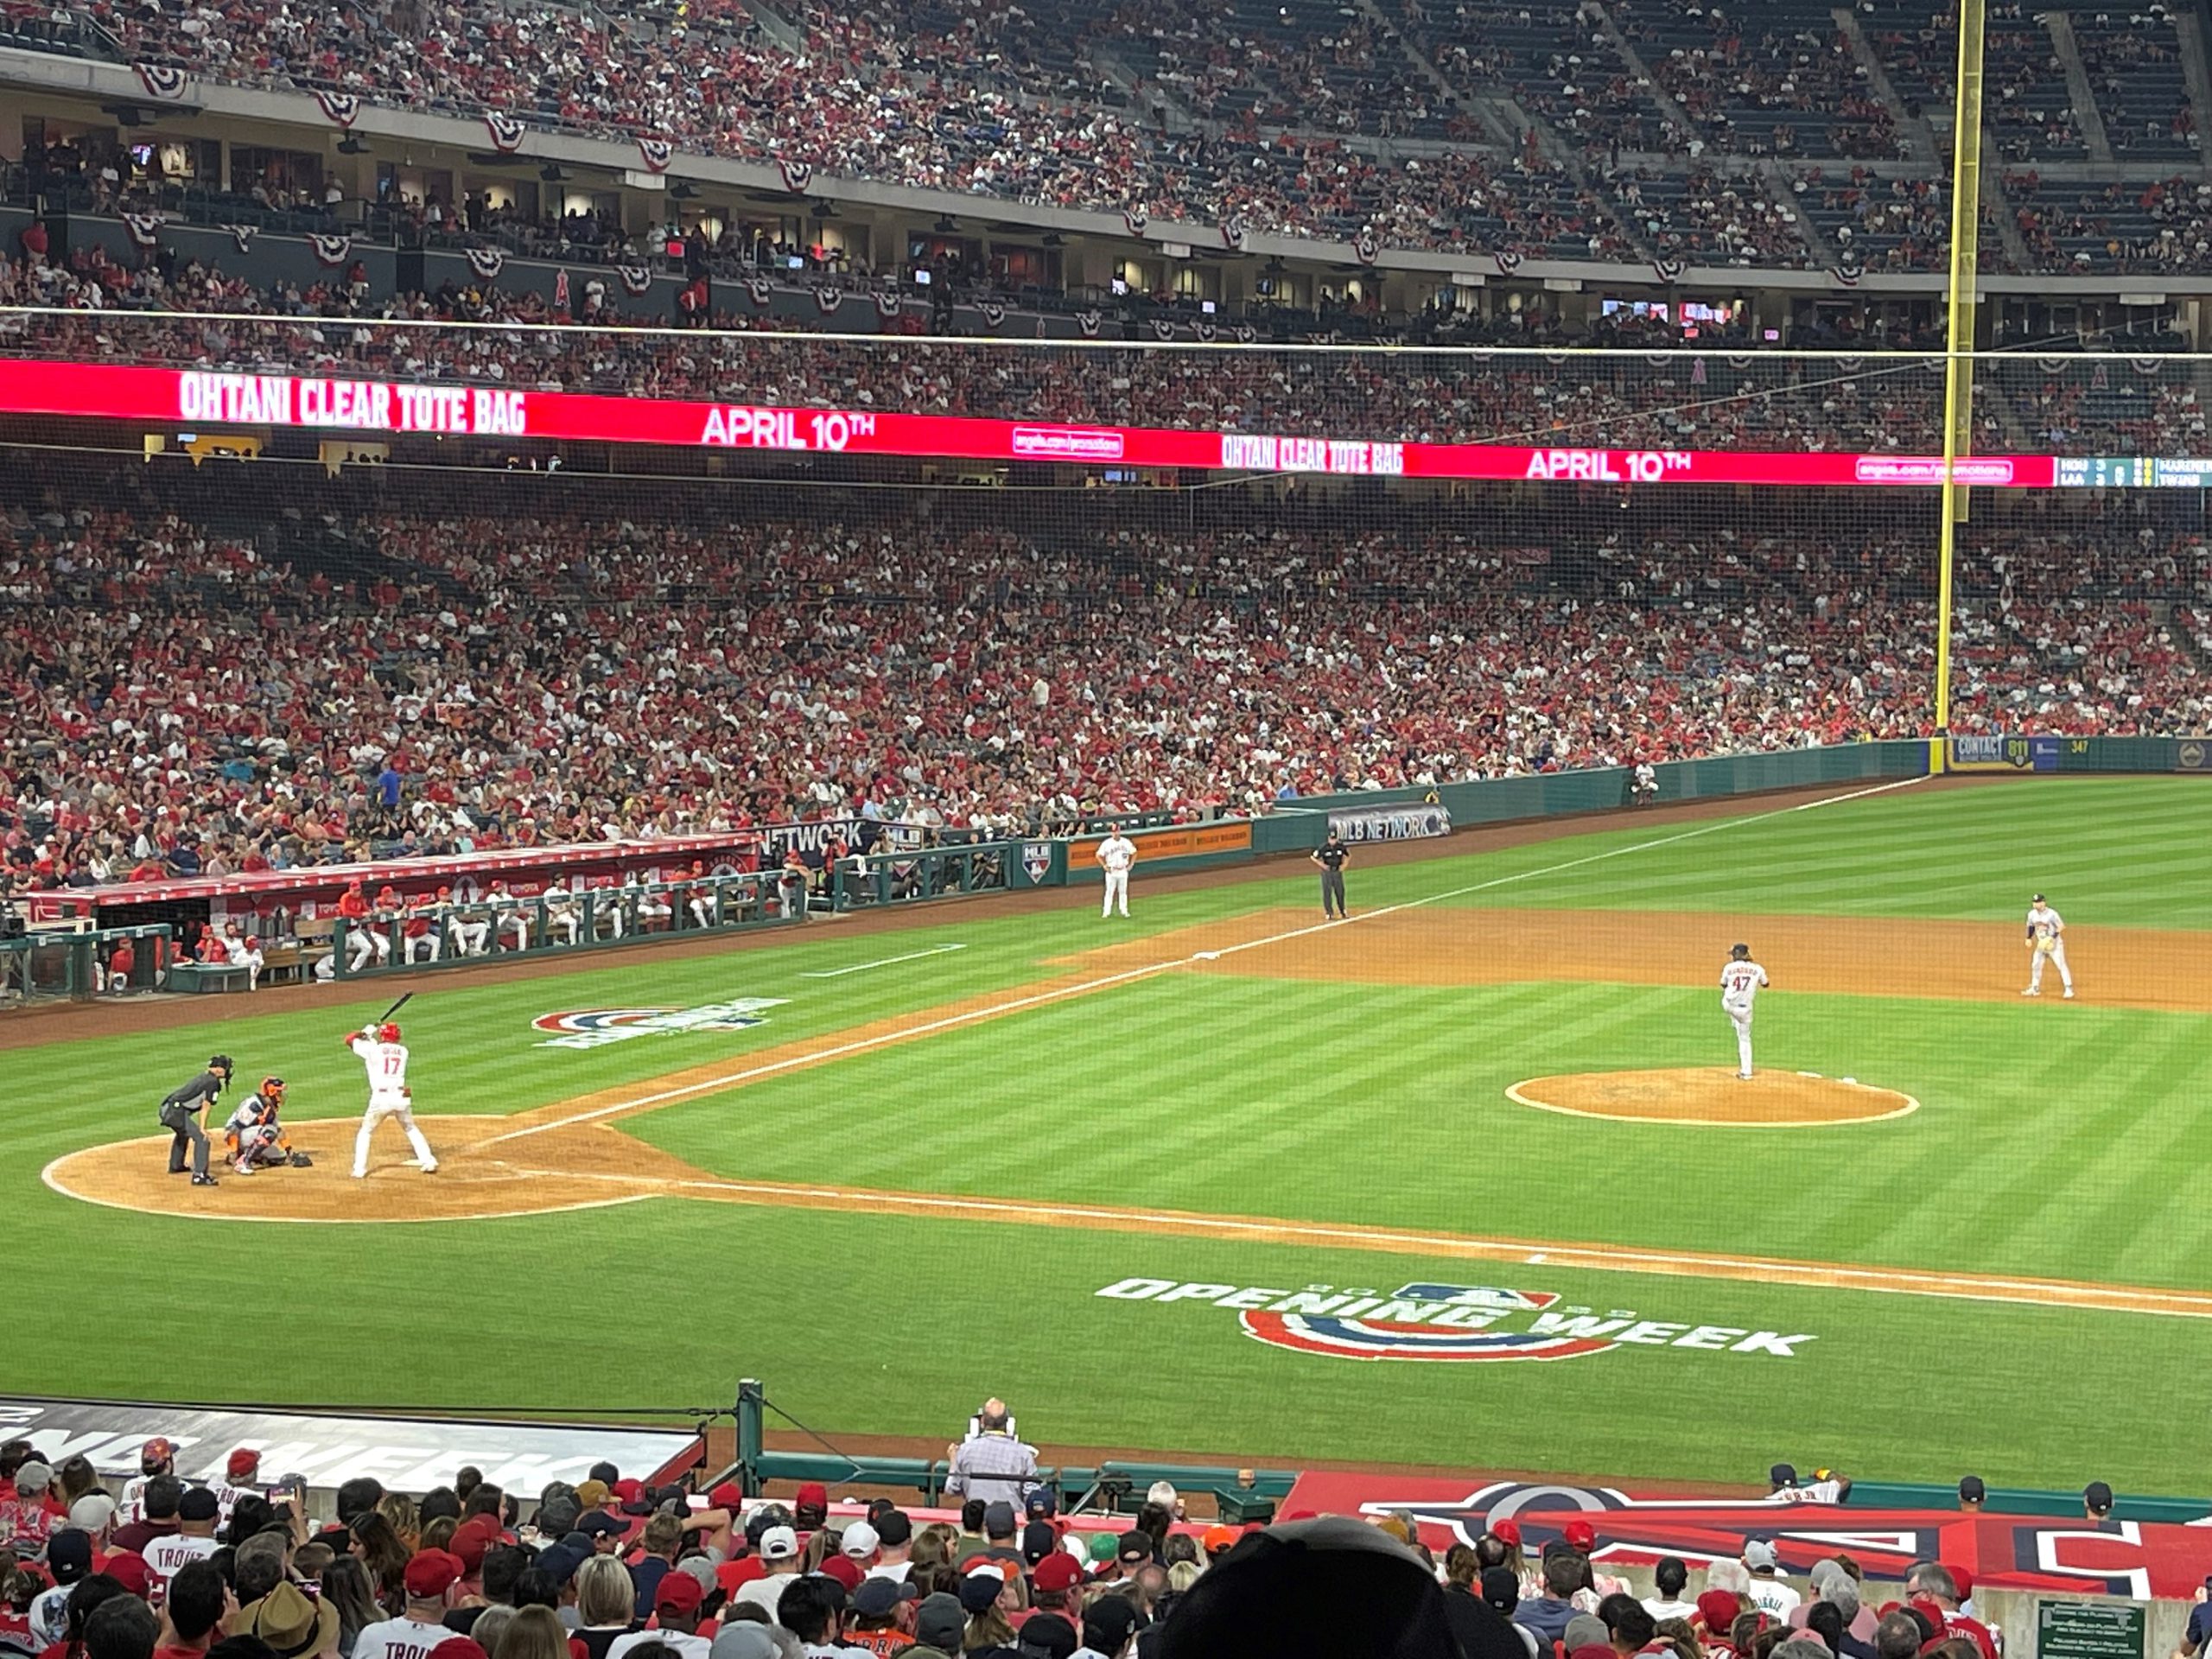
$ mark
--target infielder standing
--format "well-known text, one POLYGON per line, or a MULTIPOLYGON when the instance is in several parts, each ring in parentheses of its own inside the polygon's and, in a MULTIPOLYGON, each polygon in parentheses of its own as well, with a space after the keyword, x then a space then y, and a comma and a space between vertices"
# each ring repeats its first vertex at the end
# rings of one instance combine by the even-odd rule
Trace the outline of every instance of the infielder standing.
POLYGON ((346 1046, 365 1063, 370 1091, 367 1106, 356 1138, 353 1171, 354 1179, 366 1177, 368 1150, 375 1128, 385 1116, 396 1117, 413 1148, 418 1167, 425 1173, 435 1173, 439 1164, 414 1120, 406 1076, 409 1051, 400 1043, 400 1027, 387 1020, 369 1032, 358 1031, 346 1035, 346 1046))
POLYGON ((168 1166, 170 1174, 184 1173, 188 1149, 190 1149, 193 1185, 214 1185, 219 1183, 208 1173, 209 1141, 204 1128, 204 1114, 217 1103, 222 1090, 229 1084, 233 1069, 231 1056, 218 1054, 211 1058, 205 1071, 163 1098, 159 1109, 159 1121, 173 1135, 168 1166))
POLYGON ((1102 919, 1112 915, 1118 898, 1120 914, 1125 918, 1128 916, 1128 889, 1129 873, 1137 857, 1136 846, 1117 828, 1099 845, 1095 857, 1104 872, 1105 892, 1102 910, 1102 919))
POLYGON ((2071 1000, 2075 995, 2063 938, 2065 925, 2058 912, 2046 904, 2044 893, 2035 893, 2025 919, 2027 945, 2031 953, 2031 984, 2022 994, 2028 996, 2038 996, 2047 959, 2056 966, 2063 983, 2064 998, 2071 1000))
POLYGON ((1735 1028, 1739 1055, 1738 1079, 1750 1081, 1753 1070, 1751 1033, 1755 994, 1770 982, 1764 969, 1752 960, 1749 945, 1740 943, 1732 946, 1730 961, 1725 964, 1720 977, 1724 1009, 1735 1028))

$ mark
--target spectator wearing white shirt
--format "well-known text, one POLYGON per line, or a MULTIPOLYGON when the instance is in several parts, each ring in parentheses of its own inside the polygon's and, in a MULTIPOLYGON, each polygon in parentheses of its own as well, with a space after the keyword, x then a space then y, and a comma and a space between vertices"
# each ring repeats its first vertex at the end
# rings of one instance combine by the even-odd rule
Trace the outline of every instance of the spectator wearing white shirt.
POLYGON ((1684 1599, 1688 1573, 1684 1561, 1670 1555, 1658 1560, 1654 1570, 1655 1595, 1643 1599, 1643 1605, 1656 1621, 1675 1618, 1688 1620, 1696 1618, 1696 1603, 1684 1599))
POLYGON ((1756 1538, 1746 1541, 1741 1559, 1751 1577, 1748 1589, 1744 1592, 1758 1609, 1777 1622, 1785 1622, 1802 1600, 1801 1593, 1777 1575, 1778 1557, 1771 1541, 1756 1538))
POLYGON ((407 1563, 404 1578, 405 1605, 401 1616, 368 1625, 355 1638, 351 1659, 423 1659, 454 1632, 442 1622, 453 1604, 454 1588, 464 1575, 463 1563, 457 1557, 443 1550, 431 1549, 418 1553, 407 1563))
POLYGON ((700 1580, 680 1567, 672 1568, 662 1577, 652 1599, 656 1628, 635 1631, 618 1637, 608 1648, 607 1659, 624 1659, 627 1652, 643 1643, 658 1641, 666 1643, 682 1659, 708 1659, 711 1643, 696 1633, 704 1592, 700 1580))
POLYGON ((799 1550, 796 1531, 788 1525, 772 1526, 763 1532, 757 1546, 759 1556, 766 1570, 764 1576, 742 1585, 732 1599, 732 1605, 742 1604, 760 1606, 772 1622, 778 1622, 783 1594, 798 1576, 798 1560, 799 1550))
POLYGON ((218 1547, 214 1535, 221 1507, 217 1494, 203 1485, 188 1488, 178 1503, 178 1531, 148 1542, 143 1553, 150 1573, 165 1581, 190 1562, 213 1556, 218 1547))

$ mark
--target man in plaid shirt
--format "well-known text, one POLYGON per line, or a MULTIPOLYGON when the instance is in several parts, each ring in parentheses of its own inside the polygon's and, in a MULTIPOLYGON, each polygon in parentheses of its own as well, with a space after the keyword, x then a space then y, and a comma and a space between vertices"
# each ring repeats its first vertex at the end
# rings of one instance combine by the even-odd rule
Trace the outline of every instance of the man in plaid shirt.
POLYGON ((991 1502, 1003 1500, 1020 1509, 1029 1491, 1039 1483, 1035 1449, 1015 1438, 1010 1428, 1010 1414, 1004 1402, 995 1397, 986 1402, 978 1414, 979 1433, 974 1438, 947 1448, 952 1468, 945 1486, 949 1495, 991 1502))

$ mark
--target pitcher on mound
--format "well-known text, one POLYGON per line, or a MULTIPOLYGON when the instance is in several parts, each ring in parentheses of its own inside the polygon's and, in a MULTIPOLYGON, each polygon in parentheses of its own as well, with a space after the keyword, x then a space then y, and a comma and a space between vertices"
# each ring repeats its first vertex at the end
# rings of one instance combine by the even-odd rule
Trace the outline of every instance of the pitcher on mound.
POLYGON ((1765 970, 1752 959, 1749 945, 1739 943, 1732 946, 1730 959, 1720 972, 1720 987, 1723 992, 1723 1007, 1735 1030, 1739 1056, 1738 1078, 1750 1081, 1753 1072, 1751 1030, 1756 993, 1770 983, 1765 970))
POLYGON ((418 1167, 425 1173, 436 1172, 438 1162, 414 1120, 406 1075, 409 1050, 400 1043, 401 1030, 395 1022, 386 1021, 369 1031, 349 1033, 345 1040, 352 1052, 365 1061, 369 1085, 369 1100, 356 1137, 352 1174, 355 1179, 366 1178, 369 1147, 376 1127, 386 1117, 396 1118, 412 1147, 418 1167))

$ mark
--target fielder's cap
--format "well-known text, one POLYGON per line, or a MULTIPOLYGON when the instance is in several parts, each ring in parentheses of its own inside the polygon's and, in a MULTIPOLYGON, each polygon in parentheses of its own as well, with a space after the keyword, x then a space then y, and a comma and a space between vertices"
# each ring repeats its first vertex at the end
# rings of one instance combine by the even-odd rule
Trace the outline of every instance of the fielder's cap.
POLYGON ((857 1521, 847 1526, 840 1536, 838 1548, 842 1555, 862 1560, 874 1554, 880 1546, 880 1537, 876 1529, 866 1521, 857 1521))
POLYGON ((1586 1554, 1594 1549, 1597 1541, 1595 1528, 1586 1520, 1575 1519, 1566 1522, 1562 1529, 1562 1538, 1573 1548, 1578 1551, 1586 1554))
POLYGON ((914 1639, 922 1645, 957 1650, 963 1635, 968 1618, 958 1598, 941 1592, 923 1598, 916 1608, 914 1639))
MULTIPOLYGON (((174 1458, 175 1448, 172 1441, 166 1437, 156 1436, 146 1440, 142 1446, 141 1456, 142 1471, 149 1473, 155 1472, 158 1467, 174 1458)), ((226 1057, 217 1056, 210 1066, 229 1064, 226 1057)))
POLYGON ((1982 1478, 1970 1475, 1961 1478, 1958 1484, 1958 1495, 1961 1501, 1974 1502, 1986 1501, 1986 1490, 1982 1478))
POLYGON ((53 1470, 43 1462, 31 1460, 20 1465, 14 1480, 19 1493, 42 1493, 49 1488, 53 1480, 53 1470))
POLYGON ((1045 1656, 1045 1659, 1071 1659, 1081 1643, 1073 1625, 1060 1615, 1048 1611, 1033 1616, 1023 1625, 1018 1637, 1017 1652, 1045 1656))
POLYGON ((1777 1463, 1770 1467, 1769 1478, 1771 1484, 1777 1487, 1789 1487, 1796 1485, 1798 1476, 1794 1465, 1788 1463, 1777 1463))
POLYGON ((848 1596, 862 1583, 866 1575, 864 1568, 855 1560, 839 1554, 832 1554, 825 1558, 817 1571, 817 1574, 834 1580, 848 1596))
POLYGON ((104 1492, 90 1492, 78 1498, 69 1508, 67 1520, 69 1527, 96 1534, 105 1528, 112 1519, 117 1509, 115 1500, 104 1492))
MULTIPOLYGON (((251 1481, 257 1474, 261 1456, 259 1451, 246 1447, 233 1449, 227 1458, 226 1465, 226 1479, 234 1482, 251 1481)), ((281 1085, 281 1079, 270 1080, 281 1085)))
POLYGON ((1777 1566, 1778 1557, 1772 1543, 1767 1540, 1753 1538, 1746 1541, 1743 1548, 1741 1558, 1745 1566, 1755 1570, 1774 1568, 1777 1566))
POLYGON ((1084 1635, 1086 1644, 1106 1654, 1117 1654, 1136 1628, 1139 1621, 1135 1607, 1128 1599, 1110 1594, 1092 1604, 1084 1613, 1084 1635))
POLYGON ((1065 1592, 1074 1588, 1082 1582, 1082 1571, 1073 1559, 1064 1552, 1056 1550, 1037 1562, 1031 1575, 1034 1587, 1040 1592, 1065 1592))
POLYGON ((179 1521, 198 1522, 215 1520, 219 1513, 220 1504, 214 1491, 204 1486, 195 1486, 187 1490, 180 1499, 177 1511, 179 1521))
POLYGON ((575 1530, 594 1538, 622 1533, 627 1530, 624 1522, 602 1510, 594 1510, 580 1516, 575 1525, 575 1530))
POLYGON ((2032 902, 2041 904, 2044 902, 2044 893, 2038 892, 2032 894, 2032 902))
MULTIPOLYGON (((2085 1503, 2088 1508, 2102 1512, 2109 1510, 2113 1505, 2113 1495, 2110 1485, 2103 1480, 2090 1482, 2084 1489, 2083 1497, 2085 1503)), ((17 1483, 21 1484, 20 1471, 17 1483)))
POLYGON ((54 1534, 48 1541, 47 1551, 47 1567, 57 1586, 72 1586, 90 1573, 92 1556, 90 1535, 83 1530, 69 1529, 54 1534))
POLYGON ((871 1618, 888 1618, 900 1604, 919 1599, 919 1589, 908 1581, 877 1575, 866 1578, 852 1595, 851 1608, 857 1616, 871 1618))
POLYGON ((1013 1504, 1009 1501, 1001 1500, 988 1503, 984 1510, 983 1526, 986 1535, 994 1537, 1010 1536, 1015 1529, 1016 1519, 1013 1504))
POLYGON ((798 1547, 796 1531, 789 1526, 772 1526, 763 1533, 759 1541, 759 1552, 763 1560, 772 1561, 787 1560, 798 1555, 798 1547))
POLYGON ((1005 1586, 1005 1579, 995 1571, 971 1570, 960 1580, 957 1594, 961 1607, 970 1615, 981 1614, 994 1606, 1005 1586))
POLYGON ((409 1596, 425 1599, 443 1594, 464 1575, 462 1562, 452 1554, 441 1548, 420 1551, 408 1562, 404 1576, 405 1591, 409 1596))
POLYGON ((663 1575, 655 1592, 653 1605, 656 1612, 688 1616, 696 1612, 703 1600, 703 1590, 698 1580, 687 1573, 671 1570, 663 1575))
POLYGON ((1049 1522, 1039 1521, 1028 1523, 1022 1530, 1020 1551, 1026 1564, 1033 1567, 1041 1561, 1058 1553, 1058 1534, 1049 1522))
POLYGON ((148 1597, 153 1577, 149 1565, 142 1554, 133 1552, 117 1552, 107 1556, 101 1566, 102 1573, 122 1585, 125 1590, 142 1599, 148 1597))

